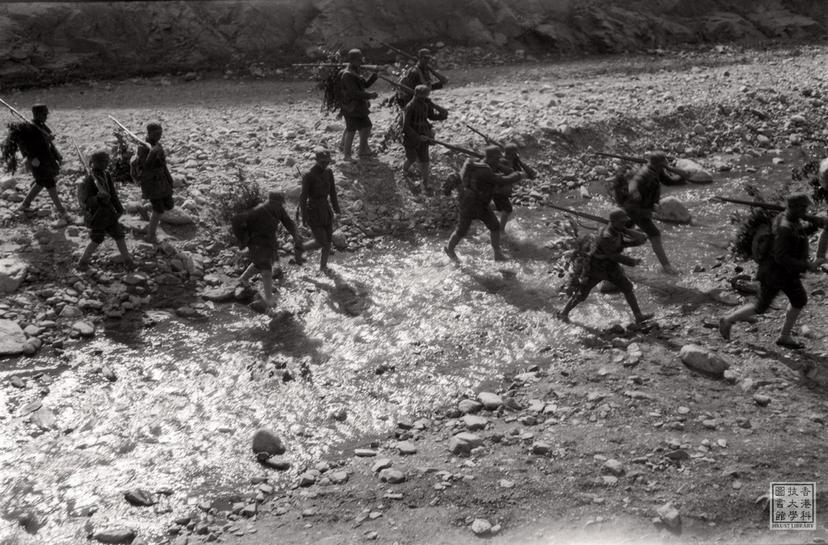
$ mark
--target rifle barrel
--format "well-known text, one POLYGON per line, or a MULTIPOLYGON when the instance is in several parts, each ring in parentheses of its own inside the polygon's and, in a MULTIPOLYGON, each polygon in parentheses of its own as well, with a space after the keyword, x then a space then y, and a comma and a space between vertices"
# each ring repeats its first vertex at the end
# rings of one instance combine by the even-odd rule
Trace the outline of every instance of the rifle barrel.
POLYGON ((483 155, 474 151, 470 150, 441 141, 434 139, 430 139, 433 143, 441 145, 451 150, 460 152, 473 157, 479 158, 483 158, 483 155))
POLYGON ((608 224, 609 220, 600 216, 594 215, 587 213, 581 212, 551 204, 547 204, 548 207, 561 211, 565 212, 594 221, 604 224, 608 224))
POLYGON ((414 94, 414 90, 407 86, 395 81, 392 79, 385 76, 381 74, 377 74, 379 78, 404 91, 413 95, 414 94))
POLYGON ((465 126, 475 133, 482 137, 487 143, 495 145, 502 149, 506 148, 504 144, 490 137, 486 134, 476 129, 470 125, 464 123, 465 126))
POLYGON ((116 119, 112 116, 108 115, 109 119, 115 123, 131 138, 139 144, 147 146, 151 148, 152 146, 147 142, 143 139, 139 137, 116 119))
MULTIPOLYGON (((751 201, 717 196, 712 199, 722 202, 725 202, 749 206, 762 208, 770 210, 781 211, 785 210, 785 206, 777 204, 755 201, 751 201)), ((824 225, 828 224, 828 218, 809 214, 803 217, 806 221, 819 223, 824 225)))
POLYGON ((595 155, 608 157, 638 163, 643 164, 647 163, 647 160, 643 158, 621 155, 619 154, 600 152, 590 152, 595 155))

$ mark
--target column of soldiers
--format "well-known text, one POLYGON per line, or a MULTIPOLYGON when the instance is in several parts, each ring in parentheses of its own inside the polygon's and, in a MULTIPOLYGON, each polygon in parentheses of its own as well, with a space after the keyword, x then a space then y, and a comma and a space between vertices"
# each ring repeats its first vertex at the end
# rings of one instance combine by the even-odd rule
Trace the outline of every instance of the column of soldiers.
MULTIPOLYGON (((564 321, 600 281, 610 281, 623 293, 637 322, 649 320, 653 315, 642 312, 622 265, 635 266, 641 261, 622 254, 624 248, 649 242, 665 274, 679 274, 668 259, 659 230, 653 222, 653 210, 660 199, 662 183, 674 183, 666 178, 667 156, 656 151, 620 191, 619 208, 610 213, 608 224, 598 231, 575 291, 557 316, 564 321)), ((302 224, 312 231, 313 241, 305 242, 284 207, 284 194, 271 191, 266 202, 234 218, 233 228, 242 246, 248 249, 251 263, 239 279, 246 285, 257 271, 262 279, 262 300, 266 309, 274 304, 272 271, 276 255, 276 233, 280 224, 293 236, 296 262, 302 264, 304 251, 320 249, 320 270, 327 273, 335 222, 340 212, 329 152, 319 147, 314 152, 315 165, 302 177, 300 208, 302 224)), ((828 240, 828 226, 823 222, 816 260, 809 260, 807 233, 801 224, 810 203, 806 194, 790 195, 785 212, 777 217, 766 259, 760 263, 758 276, 761 288, 757 302, 741 308, 721 318, 718 331, 728 340, 733 324, 765 312, 781 290, 791 302, 777 344, 794 349, 803 346, 792 337, 792 328, 808 299, 799 276, 805 272, 817 270, 824 261, 828 240)), ((507 259, 499 244, 513 209, 510 197, 513 186, 526 177, 532 179, 538 174, 521 160, 515 143, 489 144, 481 154, 457 148, 481 160, 467 159, 457 176, 459 200, 457 225, 443 250, 452 261, 459 262, 455 248, 466 235, 473 220, 481 220, 489 231, 495 261, 507 259)), ((417 63, 403 75, 395 97, 402 109, 400 118, 405 156, 402 168, 406 176, 414 164, 418 165, 425 190, 430 191, 430 146, 436 142, 432 122, 448 119, 449 111, 430 100, 431 89, 441 89, 448 81, 441 75, 433 82, 430 50, 420 49, 417 63)), ((92 254, 107 235, 114 239, 127 268, 135 267, 124 240, 124 229, 117 220, 124 211, 115 187, 106 171, 110 159, 106 150, 91 154, 90 168, 78 191, 90 240, 78 263, 78 269, 87 269, 92 254)), ((341 148, 345 161, 353 162, 353 141, 358 133, 360 159, 373 155, 368 144, 371 131, 370 102, 378 94, 366 90, 379 78, 375 72, 366 78, 360 70, 364 60, 361 50, 355 49, 348 52, 348 66, 341 73, 345 126, 341 148)), ((174 207, 172 179, 160 141, 163 131, 159 123, 149 123, 144 141, 139 145, 132 173, 153 209, 145 240, 157 244, 157 230, 161 215, 174 207)), ((62 158, 46 123, 48 107, 34 105, 32 123, 40 129, 40 138, 20 148, 34 176, 33 186, 20 207, 26 213, 40 190, 46 188, 63 222, 71 221, 59 199, 55 185, 62 158)), ((820 171, 820 181, 828 191, 828 165, 820 171)))

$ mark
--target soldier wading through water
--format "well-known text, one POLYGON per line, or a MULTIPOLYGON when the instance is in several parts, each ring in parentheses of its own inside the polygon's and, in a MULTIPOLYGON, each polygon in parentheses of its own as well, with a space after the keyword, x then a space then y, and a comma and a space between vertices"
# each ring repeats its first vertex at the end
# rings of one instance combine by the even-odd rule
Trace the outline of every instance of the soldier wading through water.
POLYGON ((776 345, 799 350, 805 346, 792 337, 793 328, 802 310, 806 306, 808 298, 801 279, 803 273, 817 271, 825 259, 820 257, 815 261, 809 261, 809 238, 806 230, 800 222, 807 213, 810 202, 808 195, 801 193, 795 193, 787 198, 786 209, 775 218, 772 229, 772 236, 767 237, 767 248, 760 251, 759 264, 757 276, 760 283, 759 295, 756 302, 748 304, 721 318, 719 322, 719 332, 724 339, 729 340, 733 324, 766 312, 780 291, 788 297, 789 304, 776 345))

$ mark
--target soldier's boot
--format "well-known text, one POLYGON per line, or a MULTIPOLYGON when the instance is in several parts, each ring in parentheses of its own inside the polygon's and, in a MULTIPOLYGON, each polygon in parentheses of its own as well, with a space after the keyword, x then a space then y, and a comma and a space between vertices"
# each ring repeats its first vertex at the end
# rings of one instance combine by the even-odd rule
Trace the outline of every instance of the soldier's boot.
POLYGON ((498 228, 490 232, 491 242, 494 254, 494 261, 506 261, 507 257, 503 253, 500 246, 500 242, 501 234, 498 228))
POLYGON ((99 243, 94 242, 90 241, 81 257, 76 265, 76 269, 80 271, 84 271, 88 270, 91 257, 99 245, 99 243))
POLYGON ((776 342, 777 345, 793 349, 800 349, 804 347, 804 345, 793 338, 792 333, 793 328, 800 314, 802 309, 795 308, 789 305, 785 317, 779 337, 776 342))
POLYGON ((25 213, 29 213, 33 212, 31 205, 34 200, 40 192, 42 190, 42 186, 38 185, 37 183, 33 183, 32 186, 22 202, 19 210, 25 213))
POLYGON ((370 157, 376 154, 369 148, 369 140, 371 129, 369 128, 359 129, 359 148, 358 153, 360 157, 370 157))
POLYGON ((421 170, 422 176, 422 184, 423 188, 428 194, 432 193, 431 183, 430 162, 420 162, 419 165, 421 170))
POLYGON ((346 161, 353 161, 352 154, 353 141, 356 133, 353 131, 346 131, 343 136, 342 147, 343 156, 346 161))
POLYGON ((323 273, 328 271, 328 261, 331 251, 331 247, 329 243, 328 245, 322 246, 321 250, 320 263, 320 269, 323 273))
POLYGON ((158 226, 160 222, 160 214, 154 210, 151 214, 145 238, 145 242, 152 244, 158 244, 157 232, 158 226))
POLYGON ((650 238, 651 245, 662 267, 662 269, 666 274, 673 275, 677 275, 678 271, 671 265, 665 251, 661 236, 655 236, 650 238))
POLYGON ((124 238, 115 240, 116 245, 123 260, 124 267, 130 271, 135 269, 136 265, 134 260, 129 252, 124 238))
POLYGON ((641 310, 634 292, 630 288, 630 290, 624 292, 624 296, 634 316, 637 323, 641 323, 649 320, 653 318, 654 314, 644 314, 641 310))

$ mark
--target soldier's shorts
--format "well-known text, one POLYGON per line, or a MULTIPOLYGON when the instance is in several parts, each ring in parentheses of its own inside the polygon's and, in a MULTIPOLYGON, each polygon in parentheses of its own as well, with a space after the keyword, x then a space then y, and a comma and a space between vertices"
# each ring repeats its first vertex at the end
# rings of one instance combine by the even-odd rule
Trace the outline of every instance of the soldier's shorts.
POLYGON ((104 229, 90 229, 90 238, 92 242, 99 244, 103 242, 107 234, 111 236, 115 241, 125 239, 125 233, 122 225, 118 221, 104 229))
POLYGON ((174 207, 174 202, 172 196, 165 197, 156 199, 150 199, 150 201, 153 211, 160 214, 168 210, 172 210, 174 207))
POLYGON ((638 208, 632 208, 628 209, 625 209, 633 225, 637 225, 647 236, 651 238, 660 236, 660 232, 652 220, 652 213, 651 211, 638 208))
POLYGON ((471 203, 466 202, 461 204, 459 214, 458 224, 456 230, 457 235, 462 237, 467 234, 473 220, 478 219, 482 221, 490 231, 499 231, 500 225, 498 218, 487 203, 481 204, 477 202, 471 203))
POLYGON ((493 205, 496 211, 509 213, 513 212, 513 207, 511 203, 510 196, 506 194, 495 194, 492 198, 493 205))
POLYGON ((329 245, 332 241, 333 225, 329 224, 327 225, 310 225, 310 229, 315 241, 319 244, 323 246, 329 245))
POLYGON ((260 271, 265 271, 272 270, 274 258, 274 249, 268 246, 250 245, 249 248, 249 256, 254 267, 260 271))
POLYGON ((601 281, 608 281, 615 285, 622 293, 633 291, 633 285, 624 272, 622 267, 616 263, 590 263, 590 273, 586 282, 581 285, 581 294, 584 299, 601 281))
POLYGON ((429 144, 424 142, 417 145, 411 146, 405 146, 405 151, 406 159, 411 162, 417 161, 427 163, 429 162, 429 144))
POLYGON ((373 126, 369 116, 354 116, 344 115, 346 126, 346 132, 353 132, 358 131, 364 129, 369 129, 373 126))
POLYGON ((793 276, 790 272, 772 270, 760 270, 759 275, 760 287, 758 299, 755 306, 755 310, 757 314, 762 314, 768 310, 773 301, 780 291, 784 293, 789 300, 792 307, 796 309, 801 309, 805 307, 808 301, 807 294, 803 285, 801 279, 798 275, 793 276))
POLYGON ((34 180, 35 184, 46 189, 48 189, 56 187, 56 176, 47 174, 43 174, 35 177, 34 180))

